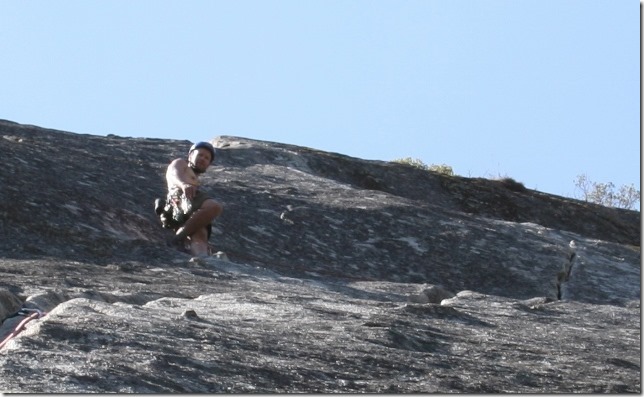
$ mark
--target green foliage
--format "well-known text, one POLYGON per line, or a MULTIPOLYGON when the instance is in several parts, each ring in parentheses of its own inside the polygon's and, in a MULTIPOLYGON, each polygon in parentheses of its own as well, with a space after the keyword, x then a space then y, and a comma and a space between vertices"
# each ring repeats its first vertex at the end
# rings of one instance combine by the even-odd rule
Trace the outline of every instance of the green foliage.
POLYGON ((392 160, 392 162, 409 165, 423 170, 429 170, 429 166, 426 164, 421 160, 416 158, 416 159, 410 157, 406 157, 404 158, 403 158, 392 160))
POLYGON ((439 173, 450 176, 454 176, 454 172, 451 166, 450 166, 443 164, 440 165, 432 164, 429 168, 430 171, 438 172, 439 173))
POLYGON ((452 167, 444 164, 438 165, 434 164, 430 165, 425 164, 422 160, 415 158, 407 157, 404 158, 392 160, 392 162, 409 165, 423 170, 436 172, 453 177, 454 173, 452 167))
POLYGON ((575 186, 582 196, 575 196, 586 201, 610 207, 637 210, 640 199, 640 191, 636 189, 632 184, 630 186, 622 185, 617 191, 615 186, 612 182, 604 183, 598 183, 590 181, 585 174, 576 176, 575 186))

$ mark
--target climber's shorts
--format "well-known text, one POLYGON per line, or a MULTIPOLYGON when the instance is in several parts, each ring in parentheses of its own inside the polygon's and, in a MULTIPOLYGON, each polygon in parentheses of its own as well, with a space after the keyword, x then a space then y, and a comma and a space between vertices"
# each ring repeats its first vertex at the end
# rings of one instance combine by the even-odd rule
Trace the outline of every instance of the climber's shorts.
MULTIPOLYGON (((208 194, 202 191, 198 190, 190 203, 188 212, 184 212, 186 207, 182 205, 182 199, 185 198, 180 190, 175 190, 168 193, 166 203, 166 211, 169 211, 174 221, 167 226, 176 230, 182 226, 192 215, 196 211, 202 206, 205 201, 212 198, 208 194)), ((209 239, 212 232, 212 225, 211 223, 206 226, 208 235, 209 239)))
MULTIPOLYGON (((192 201, 192 206, 191 211, 187 214, 190 216, 201 207, 206 200, 212 198, 208 194, 202 191, 198 190, 195 195, 192 201)), ((206 226, 208 234, 208 239, 210 238, 212 231, 212 223, 210 223, 206 226)))
POLYGON ((210 198, 207 193, 206 193, 202 191, 198 190, 192 200, 192 208, 188 215, 192 215, 192 213, 193 213, 202 206, 205 201, 210 198))

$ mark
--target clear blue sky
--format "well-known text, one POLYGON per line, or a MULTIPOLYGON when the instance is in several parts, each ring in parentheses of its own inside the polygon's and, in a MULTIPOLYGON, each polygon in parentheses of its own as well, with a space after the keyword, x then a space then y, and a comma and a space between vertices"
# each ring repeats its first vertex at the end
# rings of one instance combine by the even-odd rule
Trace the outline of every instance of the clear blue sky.
POLYGON ((640 186, 640 1, 630 0, 258 0, 14 1, 0 0, 0 119, 85 134, 200 140, 229 135, 300 145, 366 159, 389 160, 412 156, 428 164, 448 164, 461 176, 491 178, 507 175, 533 189, 573 197, 575 176, 584 173, 593 181, 640 186))

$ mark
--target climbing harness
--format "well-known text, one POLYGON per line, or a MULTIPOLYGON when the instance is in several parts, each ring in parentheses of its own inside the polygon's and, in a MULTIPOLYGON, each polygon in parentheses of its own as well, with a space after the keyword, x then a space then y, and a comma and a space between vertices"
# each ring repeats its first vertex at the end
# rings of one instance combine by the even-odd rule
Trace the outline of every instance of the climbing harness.
POLYGON ((46 315, 46 313, 38 309, 21 308, 16 314, 8 318, 19 316, 26 316, 13 330, 5 339, 0 342, 0 349, 2 349, 7 343, 21 332, 24 328, 26 324, 35 319, 38 319, 46 315))

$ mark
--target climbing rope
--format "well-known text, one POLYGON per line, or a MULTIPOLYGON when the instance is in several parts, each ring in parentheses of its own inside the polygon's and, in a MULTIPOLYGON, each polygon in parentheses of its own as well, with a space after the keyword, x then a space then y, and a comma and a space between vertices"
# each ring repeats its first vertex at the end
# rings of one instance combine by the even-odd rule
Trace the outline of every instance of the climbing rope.
POLYGON ((5 339, 0 342, 0 349, 2 349, 7 343, 21 332, 24 328, 27 323, 35 319, 43 317, 46 313, 40 310, 36 309, 31 309, 23 308, 15 315, 27 315, 13 330, 5 339))

